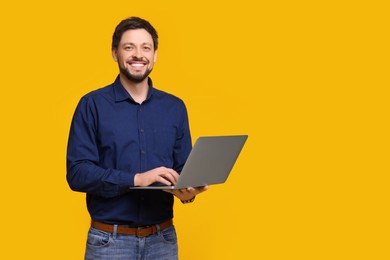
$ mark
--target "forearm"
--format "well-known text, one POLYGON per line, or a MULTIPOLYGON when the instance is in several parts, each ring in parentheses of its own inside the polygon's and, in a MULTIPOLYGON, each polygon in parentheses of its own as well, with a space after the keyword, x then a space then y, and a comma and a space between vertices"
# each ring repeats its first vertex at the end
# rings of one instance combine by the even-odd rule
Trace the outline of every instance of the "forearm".
POLYGON ((69 185, 71 189, 75 191, 84 192, 97 195, 104 197, 114 197, 122 194, 129 191, 129 187, 134 186, 134 173, 128 172, 112 169, 104 169, 96 165, 91 162, 85 161, 86 162, 73 163, 75 164, 69 163, 67 174, 67 180, 69 185))

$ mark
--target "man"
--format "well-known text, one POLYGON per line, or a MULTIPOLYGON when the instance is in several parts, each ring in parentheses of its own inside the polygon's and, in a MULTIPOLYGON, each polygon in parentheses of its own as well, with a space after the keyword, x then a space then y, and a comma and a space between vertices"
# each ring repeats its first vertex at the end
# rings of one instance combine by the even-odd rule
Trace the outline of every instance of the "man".
POLYGON ((133 186, 148 186, 154 184, 174 185, 192 147, 186 107, 179 98, 154 88, 149 75, 157 59, 158 36, 156 31, 148 21, 137 17, 131 17, 120 22, 114 32, 112 44, 112 55, 119 68, 119 75, 113 84, 94 91, 82 97, 75 111, 71 126, 68 144, 67 161, 67 180, 72 190, 87 193, 87 207, 92 220, 88 236, 85 259, 177 259, 177 243, 175 229, 172 223, 174 195, 184 203, 192 202, 197 194, 205 191, 207 187, 169 191, 147 190, 129 190, 133 186))

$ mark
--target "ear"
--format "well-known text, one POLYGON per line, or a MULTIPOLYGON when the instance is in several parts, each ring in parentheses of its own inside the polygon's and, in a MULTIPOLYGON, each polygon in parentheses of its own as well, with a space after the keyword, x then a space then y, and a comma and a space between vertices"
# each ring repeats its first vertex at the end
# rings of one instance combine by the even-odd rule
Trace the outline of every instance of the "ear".
POLYGON ((154 63, 156 63, 157 57, 157 49, 154 54, 154 63))
POLYGON ((117 51, 118 50, 114 49, 112 51, 112 56, 115 62, 117 62, 118 61, 117 56, 117 51))

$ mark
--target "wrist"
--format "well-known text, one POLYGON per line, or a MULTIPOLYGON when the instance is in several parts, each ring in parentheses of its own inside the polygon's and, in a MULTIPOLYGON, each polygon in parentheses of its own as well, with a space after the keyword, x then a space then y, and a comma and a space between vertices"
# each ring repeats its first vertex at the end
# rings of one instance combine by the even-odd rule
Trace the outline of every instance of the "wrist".
POLYGON ((140 173, 136 173, 134 176, 134 186, 142 186, 142 177, 140 173))

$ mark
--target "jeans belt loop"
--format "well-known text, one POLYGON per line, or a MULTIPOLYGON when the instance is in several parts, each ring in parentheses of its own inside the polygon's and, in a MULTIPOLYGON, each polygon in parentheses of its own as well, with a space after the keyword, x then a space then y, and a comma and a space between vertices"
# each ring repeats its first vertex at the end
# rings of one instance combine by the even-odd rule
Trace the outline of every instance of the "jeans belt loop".
POLYGON ((136 231, 136 236, 138 237, 142 237, 143 235, 142 234, 142 230, 143 228, 142 227, 138 227, 136 231))
POLYGON ((113 228, 113 238, 116 239, 117 235, 117 231, 118 225, 114 225, 113 228))

